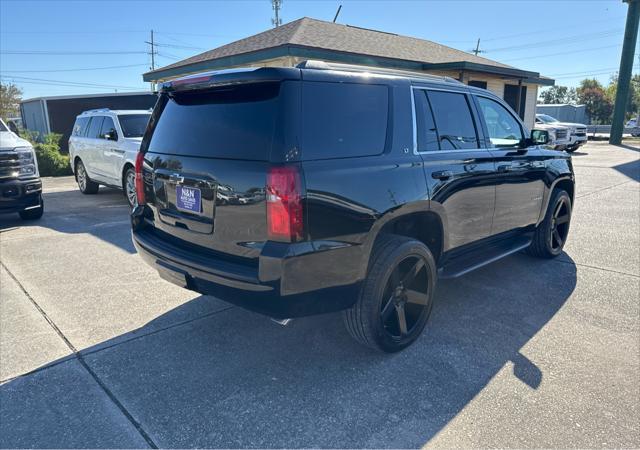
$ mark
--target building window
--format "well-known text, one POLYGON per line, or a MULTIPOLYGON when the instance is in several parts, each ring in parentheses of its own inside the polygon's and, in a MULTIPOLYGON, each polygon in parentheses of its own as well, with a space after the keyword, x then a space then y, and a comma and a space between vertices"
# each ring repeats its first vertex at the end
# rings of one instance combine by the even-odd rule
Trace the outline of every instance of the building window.
POLYGON ((518 111, 517 105, 518 85, 513 85, 505 84, 504 89, 504 94, 503 99, 510 105, 513 110, 517 112, 520 118, 524 120, 526 102, 527 86, 521 86, 521 91, 520 106, 518 111))
POLYGON ((468 83, 469 86, 478 87, 478 88, 487 89, 487 82, 485 81, 474 80, 470 80, 468 83))

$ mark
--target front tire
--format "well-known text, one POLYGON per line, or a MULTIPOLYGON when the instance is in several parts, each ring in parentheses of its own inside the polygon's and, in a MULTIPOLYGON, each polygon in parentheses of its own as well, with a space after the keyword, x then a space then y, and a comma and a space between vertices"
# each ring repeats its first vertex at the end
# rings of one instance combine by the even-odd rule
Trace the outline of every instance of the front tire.
POLYGON ((431 313, 436 277, 436 264, 431 252, 423 243, 410 238, 394 235, 382 236, 373 251, 367 277, 364 282, 360 295, 354 306, 342 313, 349 332, 356 340, 364 345, 377 350, 390 353, 400 351, 414 342, 421 334, 431 313))
POLYGON ((88 195, 97 193, 99 189, 99 184, 91 180, 88 175, 85 167, 82 161, 78 160, 76 164, 76 168, 75 173, 78 186, 81 192, 88 195))
POLYGON ((37 220, 41 218, 43 214, 44 210, 44 203, 42 198, 40 195, 40 202, 39 207, 21 211, 20 210, 19 215, 22 220, 37 220))
POLYGON ((569 230, 572 211, 571 199, 568 193, 561 189, 557 189, 552 192, 551 199, 547 208, 544 220, 537 227, 531 244, 527 251, 533 256, 544 258, 554 258, 561 254, 567 239, 569 230))

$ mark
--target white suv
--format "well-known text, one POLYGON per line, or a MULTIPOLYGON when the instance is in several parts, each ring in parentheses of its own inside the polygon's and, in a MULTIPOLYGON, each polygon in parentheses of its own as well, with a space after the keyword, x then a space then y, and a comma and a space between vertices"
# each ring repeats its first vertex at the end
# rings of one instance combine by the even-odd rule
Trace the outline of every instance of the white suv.
POLYGON ((96 194, 100 185, 124 189, 126 198, 132 208, 136 203, 135 178, 135 159, 141 143, 151 112, 146 110, 119 110, 97 109, 84 112, 77 116, 69 143, 70 163, 80 190, 84 194, 96 194))

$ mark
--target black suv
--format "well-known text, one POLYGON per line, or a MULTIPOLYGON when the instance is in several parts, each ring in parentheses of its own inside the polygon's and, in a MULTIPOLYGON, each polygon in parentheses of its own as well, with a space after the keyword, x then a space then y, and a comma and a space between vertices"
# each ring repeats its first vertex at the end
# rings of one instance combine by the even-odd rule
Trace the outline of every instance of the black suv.
POLYGON ((402 350, 419 336, 430 314, 436 280, 458 276, 524 248, 534 255, 549 258, 559 255, 567 238, 574 194, 574 177, 569 154, 544 148, 549 136, 543 131, 529 132, 512 109, 492 93, 447 78, 318 62, 305 62, 295 68, 266 68, 204 73, 165 83, 149 123, 136 164, 136 185, 139 205, 132 213, 133 241, 140 255, 167 280, 192 290, 211 295, 279 319, 343 310, 348 331, 361 343, 388 352, 402 350))

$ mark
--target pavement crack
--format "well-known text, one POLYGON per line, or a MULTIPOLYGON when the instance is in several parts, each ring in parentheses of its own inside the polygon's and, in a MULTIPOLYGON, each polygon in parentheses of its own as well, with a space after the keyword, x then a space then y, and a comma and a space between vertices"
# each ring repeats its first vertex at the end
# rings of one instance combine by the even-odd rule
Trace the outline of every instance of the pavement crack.
POLYGON ((588 264, 578 263, 574 261, 568 261, 560 259, 556 259, 550 262, 574 265, 607 272, 615 273, 621 275, 630 276, 636 278, 640 278, 640 275, 630 273, 602 267, 589 265, 588 264))
POLYGON ((576 198, 582 198, 595 194, 608 190, 612 189, 625 184, 631 183, 635 182, 632 180, 628 180, 623 182, 603 188, 590 192, 586 193, 576 196, 576 198))
POLYGON ((20 289, 70 350, 78 361, 100 387, 107 396, 130 422, 151 448, 157 449, 158 447, 153 440, 115 395, 104 383, 100 378, 86 362, 81 354, 69 340, 51 318, 47 314, 25 288, 22 284, 1 260, 0 265, 5 269, 7 273, 14 281, 20 289))

